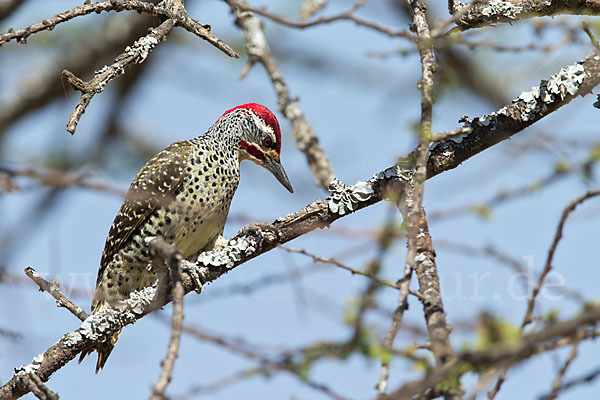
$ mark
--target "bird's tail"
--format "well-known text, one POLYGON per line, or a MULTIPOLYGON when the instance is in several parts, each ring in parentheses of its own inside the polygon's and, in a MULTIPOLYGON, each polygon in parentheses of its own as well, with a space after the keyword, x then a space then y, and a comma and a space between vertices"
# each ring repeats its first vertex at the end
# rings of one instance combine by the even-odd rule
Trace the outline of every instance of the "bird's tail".
MULTIPOLYGON (((98 355, 95 372, 98 373, 104 366, 117 341, 120 334, 122 330, 119 330, 112 335, 107 341, 103 342, 99 342, 88 348, 82 351, 78 362, 81 363, 84 358, 95 351, 97 351, 98 355)), ((93 314, 106 310, 109 306, 108 302, 102 301, 93 308, 93 314)))

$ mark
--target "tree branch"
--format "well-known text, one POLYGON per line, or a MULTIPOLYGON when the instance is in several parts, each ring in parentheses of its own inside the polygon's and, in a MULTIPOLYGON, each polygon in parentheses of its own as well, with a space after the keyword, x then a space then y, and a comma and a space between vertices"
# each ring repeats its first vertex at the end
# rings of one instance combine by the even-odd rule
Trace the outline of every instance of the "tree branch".
POLYGON ((292 21, 271 13, 263 9, 251 7, 243 0, 226 0, 231 6, 235 6, 242 11, 248 11, 268 18, 277 23, 285 25, 290 27, 303 29, 336 21, 346 20, 351 21, 360 26, 366 27, 391 37, 403 37, 415 40, 415 36, 405 30, 400 30, 384 27, 356 16, 353 13, 365 3, 365 0, 360 0, 355 3, 346 11, 336 15, 328 17, 321 17, 312 21, 302 21, 298 22, 292 21))
POLYGON ((435 386, 454 374, 464 373, 465 369, 474 370, 493 367, 500 368, 516 364, 535 354, 539 354, 540 349, 547 348, 548 342, 558 341, 566 337, 575 337, 583 325, 594 326, 600 321, 600 306, 596 305, 568 320, 551 324, 541 331, 529 335, 523 336, 521 341, 517 344, 499 344, 491 346, 486 352, 472 352, 468 351, 458 355, 454 361, 443 366, 435 368, 427 373, 423 379, 406 383, 397 390, 383 398, 387 400, 408 400, 430 388, 435 386))
POLYGON ((236 24, 245 31, 244 38, 245 44, 248 55, 248 62, 242 74, 243 77, 256 62, 261 62, 269 76, 278 97, 278 103, 281 111, 290 121, 292 125, 292 133, 299 149, 303 153, 314 176, 316 184, 326 190, 331 180, 335 176, 330 162, 319 142, 312 128, 306 120, 300 108, 298 99, 292 98, 284 81, 282 74, 270 49, 260 20, 247 11, 241 11, 239 7, 246 7, 247 3, 243 0, 239 1, 227 0, 236 18, 236 24))
MULTIPOLYGON (((526 312, 520 327, 520 331, 523 332, 525 328, 533 319, 533 311, 535 306, 535 302, 538 294, 541 289, 545 279, 552 267, 552 261, 558 244, 562 236, 564 225, 568 217, 575 209, 578 205, 590 198, 600 195, 600 190, 592 190, 572 201, 563 211, 561 218, 557 227, 553 241, 550 247, 544 268, 538 279, 536 285, 533 289, 531 297, 529 298, 526 312)), ((490 400, 494 399, 504 383, 508 370, 504 369, 500 373, 494 386, 488 394, 490 400)))
POLYGON ((181 281, 181 274, 179 263, 181 260, 181 255, 177 250, 167 243, 162 238, 158 237, 150 240, 149 245, 151 253, 154 258, 152 263, 160 269, 163 269, 171 278, 173 305, 172 328, 166 357, 162 363, 162 369, 159 377, 154 387, 150 400, 157 400, 166 399, 164 393, 167 386, 171 380, 175 362, 178 354, 183 326, 183 298, 185 294, 185 290, 181 281))
MULTIPOLYGON (((182 275, 182 283, 186 293, 196 289, 194 274, 204 283, 217 279, 235 267, 276 247, 311 231, 328 226, 338 219, 382 200, 390 185, 403 185, 411 178, 406 170, 395 165, 378 173, 367 182, 358 182, 355 186, 334 185, 331 196, 325 200, 317 200, 302 209, 274 221, 270 225, 270 232, 256 236, 234 239, 224 248, 201 254, 197 263, 182 260, 181 266, 186 267, 182 275)), ((470 124, 474 131, 458 142, 451 139, 438 144, 430 153, 427 162, 427 177, 429 178, 456 167, 462 162, 501 141, 513 135, 567 103, 576 96, 587 94, 600 80, 600 56, 592 55, 580 64, 583 70, 583 82, 573 78, 563 80, 564 84, 575 85, 563 96, 557 95, 551 102, 544 96, 532 96, 540 110, 532 108, 532 98, 521 98, 493 115, 473 119, 470 124), (531 118, 523 120, 521 112, 527 111, 531 118)), ((83 350, 166 304, 155 298, 157 288, 151 287, 133 293, 128 300, 104 312, 92 315, 75 331, 67 334, 38 357, 28 366, 44 381, 83 350)), ((20 383, 16 374, 0 390, 0 397, 18 397, 30 391, 20 383)), ((439 370, 446 374, 452 370, 452 365, 439 370)), ((594 312, 600 316, 600 308, 593 308, 594 312)))
MULTIPOLYGON (((600 0, 594 0, 541 1, 520 0, 491 0, 483 2, 483 1, 470 4, 461 3, 461 7, 455 7, 455 12, 461 13, 465 7, 469 7, 461 16, 457 22, 457 27, 452 29, 465 30, 482 27, 497 23, 511 23, 528 18, 544 16, 552 16, 560 14, 571 14, 594 15, 600 14, 600 0)), ((455 5, 459 3, 455 1, 455 5)))
POLYGON ((57 25, 77 17, 93 13, 97 13, 109 11, 137 11, 174 20, 181 27, 207 41, 231 57, 239 58, 237 53, 217 37, 210 33, 210 25, 202 25, 193 20, 182 7, 178 9, 174 10, 159 5, 137 0, 109 0, 109 1, 89 3, 58 14, 50 18, 23 29, 15 30, 10 29, 7 33, 0 35, 0 46, 4 43, 15 40, 21 43, 26 43, 27 38, 33 34, 45 30, 51 30, 57 25))
POLYGON ((149 54, 161 40, 169 34, 174 26, 174 20, 168 19, 155 28, 147 35, 137 40, 133 45, 126 48, 124 53, 120 54, 110 66, 105 66, 101 70, 96 72, 94 78, 88 82, 84 82, 68 70, 64 70, 62 74, 73 87, 73 88, 82 92, 74 111, 71 115, 67 124, 67 131, 74 134, 78 123, 94 95, 102 92, 109 81, 124 73, 126 68, 132 65, 144 62, 149 54))
POLYGON ((442 172, 456 167, 474 155, 514 135, 570 102, 576 97, 588 94, 600 81, 600 54, 595 53, 589 56, 583 61, 568 66, 546 80, 541 81, 540 85, 524 92, 510 104, 491 114, 470 119, 466 116, 461 119, 465 126, 472 128, 472 132, 454 139, 444 140, 434 145, 430 150, 430 156, 428 162, 428 179, 442 172))
POLYGON ((27 267, 25 270, 26 275, 38 285, 40 290, 48 293, 55 298, 57 306, 66 308, 74 315, 82 321, 83 321, 90 316, 82 309, 67 298, 60 290, 60 285, 56 281, 48 282, 44 279, 31 267, 27 267))

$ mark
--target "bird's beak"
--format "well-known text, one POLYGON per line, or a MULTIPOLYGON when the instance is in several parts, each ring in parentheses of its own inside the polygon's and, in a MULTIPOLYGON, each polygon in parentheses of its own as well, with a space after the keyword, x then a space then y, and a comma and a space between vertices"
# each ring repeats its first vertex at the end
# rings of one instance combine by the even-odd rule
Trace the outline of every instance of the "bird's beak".
POLYGON ((291 184, 279 160, 274 159, 274 158, 267 154, 265 158, 264 164, 265 168, 269 170, 284 187, 291 193, 293 193, 293 189, 291 184))

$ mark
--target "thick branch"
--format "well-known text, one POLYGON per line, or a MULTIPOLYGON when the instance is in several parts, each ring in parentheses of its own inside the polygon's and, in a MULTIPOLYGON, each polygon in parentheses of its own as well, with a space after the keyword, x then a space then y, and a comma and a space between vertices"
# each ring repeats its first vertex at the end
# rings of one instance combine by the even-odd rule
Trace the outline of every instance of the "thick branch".
MULTIPOLYGON (((482 27, 496 23, 511 23, 523 19, 544 16, 552 16, 562 14, 595 15, 600 14, 600 0, 576 0, 556 1, 504 0, 491 0, 480 3, 463 5, 469 8, 463 14, 457 22, 457 29, 464 30, 482 27)), ((456 13, 461 13, 462 8, 455 8, 456 13)))
POLYGON ((471 119, 464 118, 460 121, 466 126, 472 128, 472 132, 464 136, 439 142, 431 149, 428 161, 428 179, 440 173, 456 167, 476 154, 514 135, 568 103, 576 97, 588 94, 600 81, 600 54, 592 54, 583 61, 564 68, 558 73, 541 82, 540 86, 532 88, 529 92, 524 92, 510 104, 491 114, 471 119))
MULTIPOLYGON (((432 136, 432 112, 434 100, 434 75, 437 65, 433 47, 424 3, 412 0, 407 0, 410 11, 414 28, 420 40, 418 46, 422 68, 422 77, 419 83, 421 94, 421 114, 419 136, 419 144, 414 153, 415 159, 415 171, 413 183, 413 187, 404 191, 409 198, 405 205, 401 204, 400 208, 408 224, 407 241, 408 245, 405 270, 409 268, 414 272, 418 280, 427 330, 429 335, 430 348, 436 359, 436 365, 440 368, 453 360, 453 353, 449 339, 450 329, 447 324, 443 304, 433 246, 424 209, 422 205, 424 190, 424 184, 427 177, 427 160, 429 153, 429 141, 432 136)), ((451 394, 446 398, 454 398, 451 394)), ((382 393, 381 385, 378 392, 382 393)))

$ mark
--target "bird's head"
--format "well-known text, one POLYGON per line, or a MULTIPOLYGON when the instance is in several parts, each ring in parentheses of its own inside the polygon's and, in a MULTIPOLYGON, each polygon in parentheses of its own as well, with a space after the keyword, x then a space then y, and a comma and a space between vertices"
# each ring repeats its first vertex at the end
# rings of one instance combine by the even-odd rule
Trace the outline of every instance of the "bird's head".
POLYGON ((242 117, 240 121, 242 125, 239 142, 240 159, 248 159, 265 168, 272 173, 281 184, 293 194, 293 189, 284 169, 283 168, 280 161, 281 141, 281 133, 278 121, 273 113, 267 107, 254 103, 249 103, 238 106, 226 111, 217 121, 218 122, 227 115, 234 113, 238 114, 242 117))

